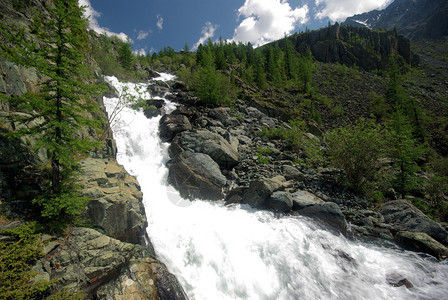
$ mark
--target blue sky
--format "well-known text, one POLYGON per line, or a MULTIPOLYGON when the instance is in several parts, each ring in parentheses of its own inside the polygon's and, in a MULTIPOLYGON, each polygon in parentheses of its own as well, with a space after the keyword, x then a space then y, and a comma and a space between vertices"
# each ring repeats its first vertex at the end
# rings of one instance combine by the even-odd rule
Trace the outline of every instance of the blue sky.
POLYGON ((105 33, 109 35, 116 35, 123 39, 129 38, 135 51, 141 54, 157 52, 164 46, 170 46, 177 51, 184 48, 185 42, 193 50, 202 42, 210 38, 214 41, 220 38, 226 40, 260 45, 281 38, 286 34, 303 31, 307 28, 316 29, 327 25, 329 21, 344 21, 346 17, 376 9, 382 9, 393 0, 126 0, 79 0, 81 5, 87 5, 86 15, 90 16, 90 27, 100 33, 105 33))

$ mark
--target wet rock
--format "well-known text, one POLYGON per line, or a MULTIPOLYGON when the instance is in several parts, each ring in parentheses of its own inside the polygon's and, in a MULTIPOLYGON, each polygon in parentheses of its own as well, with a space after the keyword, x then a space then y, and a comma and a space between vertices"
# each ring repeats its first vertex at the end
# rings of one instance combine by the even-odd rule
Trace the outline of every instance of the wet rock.
POLYGON ((170 89, 166 82, 160 81, 154 81, 154 84, 149 85, 148 87, 148 91, 151 95, 153 97, 164 97, 165 95, 166 94, 170 92, 170 89))
POLYGON ((409 288, 413 288, 415 286, 406 278, 402 278, 404 277, 399 274, 388 274, 386 278, 388 284, 394 287, 400 287, 404 286, 409 289, 409 288))
POLYGON ((238 187, 229 191, 225 199, 225 204, 228 205, 236 203, 241 203, 243 199, 243 197, 247 189, 246 187, 238 187))
POLYGON ((264 207, 268 198, 270 197, 273 192, 281 188, 286 180, 283 176, 277 176, 272 178, 264 178, 258 179, 251 181, 249 187, 244 196, 244 202, 255 208, 264 207))
POLYGON ((189 120, 185 115, 179 114, 170 114, 168 115, 164 115, 159 122, 159 129, 160 133, 159 134, 162 141, 167 142, 171 142, 175 135, 183 131, 189 130, 192 128, 191 124, 189 120))
POLYGON ((196 198, 210 200, 218 200, 224 198, 223 188, 226 184, 226 179, 221 172, 217 163, 208 155, 201 153, 194 153, 190 151, 184 151, 174 158, 169 168, 169 182, 180 192, 182 196, 191 199, 195 199, 196 198))
POLYGON ((83 188, 82 195, 91 198, 87 205, 87 213, 93 221, 95 226, 103 230, 112 237, 126 242, 139 243, 143 242, 144 238, 146 225, 146 217, 143 205, 141 201, 143 196, 140 190, 140 186, 136 179, 128 174, 124 168, 113 159, 101 159, 87 158, 80 163, 83 171, 79 179, 79 183, 83 188))
POLYGON ((178 144, 185 150, 190 150, 208 155, 217 163, 222 167, 229 169, 238 164, 239 159, 238 146, 237 142, 232 144, 221 135, 210 131, 202 129, 203 130, 195 130, 182 132, 179 138, 178 144))
POLYGON ((146 100, 147 108, 144 108, 143 113, 144 111, 144 114, 147 118, 151 118, 159 115, 163 115, 165 112, 164 108, 165 102, 163 99, 149 99, 151 100, 146 100))
POLYGON ((410 249, 427 253, 442 260, 448 258, 448 249, 440 243, 435 240, 425 233, 419 232, 401 231, 396 234, 395 239, 403 246, 410 249))
POLYGON ((344 215, 338 205, 332 202, 324 202, 326 203, 315 204, 304 208, 298 211, 299 214, 313 218, 323 222, 328 225, 332 228, 335 229, 345 235, 347 232, 347 224, 344 215))
POLYGON ((435 239, 443 244, 448 244, 447 239, 448 235, 447 231, 438 224, 432 220, 409 202, 405 200, 397 200, 385 203, 380 209, 380 212, 383 216, 386 224, 393 225, 396 231, 402 231, 423 232, 435 239))
POLYGON ((285 213, 289 213, 291 210, 293 206, 293 202, 291 194, 288 192, 278 191, 271 194, 267 201, 267 206, 272 209, 285 213))

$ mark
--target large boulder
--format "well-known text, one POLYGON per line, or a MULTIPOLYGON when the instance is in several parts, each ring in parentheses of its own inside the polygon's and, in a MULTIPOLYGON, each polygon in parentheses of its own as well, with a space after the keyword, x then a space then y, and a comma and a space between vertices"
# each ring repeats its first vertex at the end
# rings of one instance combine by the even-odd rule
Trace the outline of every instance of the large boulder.
POLYGON ((150 118, 155 117, 159 115, 163 115, 165 112, 164 108, 165 102, 165 100, 161 99, 148 99, 150 100, 146 100, 146 108, 145 106, 143 110, 145 117, 150 118))
POLYGON ((293 206, 292 210, 300 210, 307 207, 312 205, 325 203, 325 201, 313 194, 309 192, 303 190, 299 190, 292 194, 293 206))
POLYGON ((272 193, 280 189, 287 180, 282 176, 277 176, 272 178, 264 178, 258 179, 251 181, 248 189, 244 195, 243 200, 245 203, 255 208, 260 208, 266 206, 266 201, 268 200, 272 193))
POLYGON ((284 175, 287 180, 293 180, 301 182, 302 181, 306 180, 306 176, 296 167, 288 165, 284 165, 283 168, 283 177, 284 175))
POLYGON ((168 115, 164 115, 159 122, 159 134, 162 141, 167 142, 171 142, 175 136, 177 134, 183 131, 188 130, 192 128, 191 124, 189 120, 185 115, 179 114, 170 114, 168 115))
POLYGON ((272 193, 268 200, 267 199, 268 206, 269 208, 285 213, 289 213, 291 210, 293 206, 293 200, 291 194, 291 193, 283 191, 277 191, 273 193, 272 193))
POLYGON ((405 247, 415 250, 427 253, 436 257, 439 259, 444 259, 448 258, 448 249, 440 243, 425 233, 421 232, 399 231, 395 237, 398 243, 405 247))
POLYGON ((347 225, 345 217, 337 204, 332 202, 327 202, 323 203, 320 203, 309 206, 298 211, 299 214, 321 221, 332 228, 340 232, 345 235, 347 232, 347 225))
POLYGON ((223 168, 231 168, 238 164, 239 159, 238 148, 238 144, 233 142, 231 143, 219 134, 206 130, 192 130, 190 131, 185 131, 181 133, 178 143, 184 150, 191 150, 195 152, 203 153, 208 155, 223 168))
POLYGON ((157 260, 153 252, 140 245, 125 243, 102 234, 92 229, 84 228, 73 228, 66 238, 44 237, 49 242, 44 250, 44 257, 32 268, 37 274, 37 278, 45 278, 55 280, 57 289, 66 289, 70 291, 82 291, 87 294, 89 299, 188 299, 176 278, 170 274, 164 264, 157 260))
POLYGON ((186 151, 181 153, 173 159, 169 168, 169 181, 180 193, 184 198, 194 199, 196 198, 210 200, 218 200, 224 198, 223 188, 226 184, 226 178, 222 174, 217 163, 206 154, 200 153, 195 153, 190 151, 186 151))
POLYGON ((400 231, 423 232, 435 239, 443 244, 447 244, 447 240, 448 234, 446 230, 442 228, 439 224, 433 221, 417 208, 409 202, 405 200, 397 200, 385 203, 380 209, 380 212, 383 216, 386 224, 392 225, 397 232, 400 231))
POLYGON ((136 243, 141 243, 144 241, 145 231, 147 224, 146 217, 142 201, 143 194, 140 190, 140 186, 136 179, 128 174, 124 168, 117 163, 115 159, 101 159, 87 158, 80 163, 83 171, 79 179, 79 183, 82 187, 82 195, 91 199, 87 205, 87 212, 96 227, 101 228, 107 235, 125 242, 136 243))

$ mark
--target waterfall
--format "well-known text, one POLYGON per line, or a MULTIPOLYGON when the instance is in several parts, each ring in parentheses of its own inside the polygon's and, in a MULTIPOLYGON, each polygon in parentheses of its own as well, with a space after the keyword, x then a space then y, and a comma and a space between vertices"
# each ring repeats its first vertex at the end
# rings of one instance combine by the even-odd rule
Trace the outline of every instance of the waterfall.
MULTIPOLYGON (((113 130, 118 149, 118 161, 133 175, 137 177, 144 195, 144 203, 149 224, 147 230, 159 259, 165 263, 170 271, 176 275, 191 299, 448 299, 448 264, 421 254, 402 250, 392 246, 384 246, 349 240, 325 230, 307 218, 287 216, 280 217, 268 211, 255 210, 243 205, 225 206, 223 202, 195 201, 184 200, 167 182, 168 144, 161 142, 158 136, 159 117, 147 119, 141 111, 136 111, 125 107, 118 114, 113 130), (404 278, 412 282, 414 288, 394 287, 389 282, 397 282, 404 278)), ((131 92, 136 84, 120 83, 115 77, 106 77, 107 81, 120 91, 125 87, 131 92)), ((107 112, 111 114, 120 98, 104 98, 107 112)), ((176 105, 166 100, 167 112, 174 110, 176 105)), ((159 80, 168 80, 173 78, 164 73, 159 80)), ((148 84, 138 84, 145 91, 148 84)), ((143 97, 150 98, 146 92, 143 97)))

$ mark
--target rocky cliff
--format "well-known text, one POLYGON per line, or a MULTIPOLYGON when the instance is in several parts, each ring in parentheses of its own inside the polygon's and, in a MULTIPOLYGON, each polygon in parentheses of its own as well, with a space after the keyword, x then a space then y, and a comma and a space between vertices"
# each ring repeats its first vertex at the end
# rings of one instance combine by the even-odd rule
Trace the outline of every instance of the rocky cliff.
MULTIPOLYGON (((335 25, 315 31, 292 35, 288 38, 292 43, 298 52, 302 53, 309 49, 316 60, 327 63, 339 63, 351 66, 356 65, 361 68, 368 71, 386 68, 389 56, 395 54, 403 57, 407 64, 418 64, 419 58, 411 50, 411 46, 409 40, 393 31, 372 31, 366 28, 342 26, 335 24, 335 25)), ((276 42, 281 48, 284 43, 284 39, 276 42)))
POLYGON ((376 10, 357 15, 347 18, 344 24, 353 26, 366 27, 373 29, 386 29, 390 30, 397 26, 399 33, 411 39, 447 39, 448 35, 448 3, 444 0, 396 0, 383 10, 380 11, 376 10))

